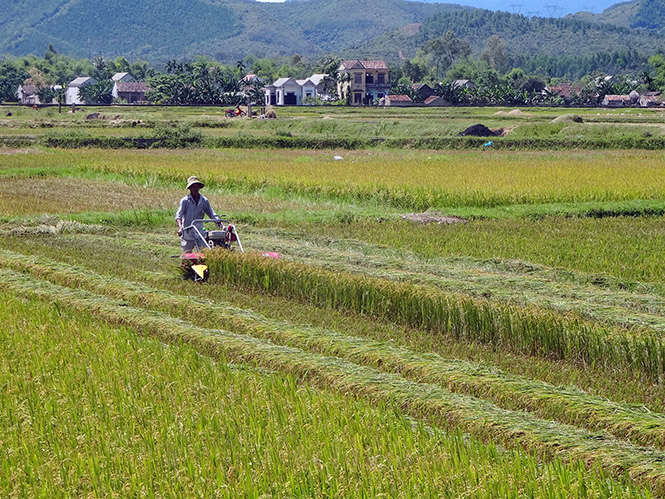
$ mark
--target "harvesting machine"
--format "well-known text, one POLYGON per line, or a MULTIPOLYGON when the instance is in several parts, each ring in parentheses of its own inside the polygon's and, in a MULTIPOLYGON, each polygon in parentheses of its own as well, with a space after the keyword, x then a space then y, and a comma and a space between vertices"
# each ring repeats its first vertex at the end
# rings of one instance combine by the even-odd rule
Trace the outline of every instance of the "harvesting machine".
MULTIPOLYGON (((183 227, 183 231, 191 229, 195 232, 197 240, 207 249, 212 249, 218 247, 233 251, 237 247, 242 254, 244 251, 236 227, 227 220, 218 218, 216 219, 195 219, 190 226, 183 227), (195 224, 199 222, 204 223, 215 223, 219 226, 219 230, 200 231, 195 224)), ((183 253, 180 257, 184 277, 196 281, 203 282, 207 280, 209 273, 208 267, 205 263, 205 255, 200 252, 191 252, 187 253, 183 253)))

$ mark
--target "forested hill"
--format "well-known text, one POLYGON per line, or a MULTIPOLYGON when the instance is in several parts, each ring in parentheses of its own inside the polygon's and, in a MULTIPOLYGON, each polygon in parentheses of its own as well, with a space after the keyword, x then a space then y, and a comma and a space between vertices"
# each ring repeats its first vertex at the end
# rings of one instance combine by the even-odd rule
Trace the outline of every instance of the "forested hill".
POLYGON ((467 8, 448 4, 432 4, 399 0, 312 0, 284 4, 262 3, 249 0, 154 0, 101 2, 94 0, 7 0, 10 6, 0 13, 0 53, 23 55, 30 53, 41 55, 50 42, 61 52, 78 57, 102 55, 108 57, 123 55, 131 59, 142 58, 153 62, 204 54, 226 62, 232 62, 249 54, 260 56, 293 55, 311 55, 343 50, 347 45, 362 43, 386 31, 411 23, 419 23, 436 13, 467 8))
POLYGON ((604 23, 630 28, 645 28, 658 31, 665 32, 665 0, 636 0, 628 2, 623 2, 612 6, 599 14, 594 14, 587 12, 582 12, 569 17, 573 18, 588 21, 604 23))
POLYGON ((636 29, 594 19, 567 18, 559 19, 537 18, 441 3, 429 3, 400 0, 306 0, 277 4, 256 2, 252 0, 156 0, 99 2, 95 0, 4 0, 8 7, 0 10, 0 54, 43 54, 50 43, 60 52, 77 57, 97 56, 112 57, 123 55, 130 59, 141 58, 153 63, 174 59, 190 59, 197 55, 206 55, 227 63, 232 63, 250 54, 257 56, 314 56, 331 53, 347 57, 381 57, 391 62, 413 56, 421 45, 451 30, 468 42, 476 52, 481 50, 487 38, 496 34, 504 40, 510 53, 517 55, 581 55, 597 52, 630 49, 650 54, 665 47, 663 37, 654 33, 660 16, 652 15, 648 26, 643 18, 650 8, 665 14, 665 0, 638 0, 632 10, 616 5, 614 12, 626 16, 652 29, 636 29))
POLYGON ((436 14, 423 22, 418 33, 407 36, 397 30, 383 35, 374 40, 368 49, 389 59, 398 57, 397 46, 403 56, 410 57, 414 55, 417 49, 430 40, 442 36, 450 30, 468 43, 474 52, 482 50, 488 38, 493 35, 497 35, 505 42, 510 54, 514 56, 533 56, 537 55, 558 56, 578 56, 595 53, 622 50, 630 50, 649 54, 661 49, 665 49, 665 39, 662 34, 654 30, 626 28, 615 25, 587 21, 575 18, 530 18, 523 15, 477 9, 467 11, 459 11, 436 14))

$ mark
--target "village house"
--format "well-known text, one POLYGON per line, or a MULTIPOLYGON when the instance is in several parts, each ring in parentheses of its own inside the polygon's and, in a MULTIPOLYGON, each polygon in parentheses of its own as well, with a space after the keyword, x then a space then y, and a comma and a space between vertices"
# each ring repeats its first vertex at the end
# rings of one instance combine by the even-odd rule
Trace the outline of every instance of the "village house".
POLYGON ((136 80, 130 73, 126 72, 118 72, 113 75, 111 79, 114 83, 121 82, 123 83, 136 82, 136 80))
POLYGON ((113 98, 124 101, 129 104, 146 103, 146 98, 145 96, 146 92, 150 90, 145 83, 133 81, 123 82, 117 82, 114 83, 112 91, 113 98))
POLYGON ((326 85, 326 80, 332 78, 327 74, 313 74, 309 79, 316 87, 316 96, 322 100, 330 100, 331 96, 326 85))
POLYGON ((407 107, 413 105, 413 101, 409 96, 405 95, 398 95, 390 94, 379 99, 379 105, 389 107, 407 107))
POLYGON ((640 107, 659 107, 663 106, 663 101, 659 95, 650 95, 646 94, 639 97, 638 103, 640 107))
POLYGON ((633 101, 629 95, 605 95, 601 103, 602 107, 628 107, 632 105, 633 101))
POLYGON ((413 84, 412 87, 413 91, 418 95, 420 101, 424 101, 428 98, 435 95, 435 91, 428 84, 424 83, 417 84, 413 84))
POLYGON ((262 81, 260 77, 255 74, 251 73, 245 75, 242 79, 242 88, 245 95, 250 92, 251 92, 255 85, 262 85, 262 81))
MULTIPOLYGON (((19 101, 22 105, 27 105, 56 104, 57 100, 54 98, 49 102, 41 102, 41 101, 38 95, 38 88, 34 85, 20 85, 18 89, 16 94, 19 101)), ((49 87, 54 91, 61 90, 62 87, 59 85, 53 85, 49 87)))
POLYGON ((451 103, 439 96, 433 95, 425 99, 424 104, 429 107, 442 107, 451 106, 451 103))
POLYGON ((280 106, 287 105, 300 105, 303 99, 302 95, 303 93, 300 84, 292 78, 280 78, 271 84, 265 87, 266 99, 266 105, 276 105, 280 106))
POLYGON ((111 79, 114 83, 112 90, 112 96, 114 100, 120 100, 130 104, 142 103, 146 102, 145 93, 150 90, 144 82, 137 82, 135 78, 128 72, 120 72, 114 74, 111 79))
POLYGON ((351 105, 370 105, 374 101, 386 96, 389 92, 391 87, 389 76, 389 69, 385 62, 381 60, 344 60, 337 69, 341 79, 338 83, 338 93, 340 97, 345 98, 351 96, 351 105))
POLYGON ((286 105, 302 105, 314 103, 314 99, 323 97, 324 87, 323 80, 327 75, 314 75, 309 78, 296 80, 292 78, 280 78, 271 84, 265 87, 265 104, 281 106, 286 105))
POLYGON ((573 86, 572 83, 562 83, 558 85, 548 86, 543 90, 543 94, 549 92, 549 94, 563 98, 565 104, 569 104, 576 98, 578 97, 582 89, 582 86, 573 86))
POLYGON ((465 88, 470 90, 476 88, 476 87, 475 83, 471 80, 467 79, 458 79, 453 82, 453 83, 456 88, 465 88))
POLYGON ((36 85, 22 85, 18 87, 17 94, 18 99, 21 104, 26 105, 37 105, 41 104, 40 100, 36 92, 36 85))
POLYGON ((80 88, 86 85, 91 85, 97 83, 97 80, 91 77, 78 77, 67 85, 65 93, 65 104, 68 105, 76 104, 76 105, 84 103, 80 96, 79 91, 80 88))

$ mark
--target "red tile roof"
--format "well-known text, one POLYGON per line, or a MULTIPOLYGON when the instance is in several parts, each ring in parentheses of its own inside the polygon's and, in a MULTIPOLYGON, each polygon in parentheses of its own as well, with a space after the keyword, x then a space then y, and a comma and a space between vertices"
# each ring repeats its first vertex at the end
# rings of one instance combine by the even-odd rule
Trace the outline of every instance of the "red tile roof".
POLYGON ((570 84, 564 84, 560 85, 554 86, 549 86, 548 89, 552 94, 558 95, 565 98, 569 98, 574 93, 579 94, 582 88, 577 86, 573 86, 570 84))
POLYGON ((117 88, 118 92, 128 93, 129 92, 135 93, 139 93, 143 92, 144 93, 149 90, 146 84, 142 82, 117 82, 117 88))
POLYGON ((386 70, 390 69, 383 60, 344 60, 340 65, 340 69, 363 69, 386 70))
POLYGON ((396 95, 392 94, 387 96, 387 99, 391 101, 392 102, 412 102, 412 100, 409 96, 405 95, 396 95))

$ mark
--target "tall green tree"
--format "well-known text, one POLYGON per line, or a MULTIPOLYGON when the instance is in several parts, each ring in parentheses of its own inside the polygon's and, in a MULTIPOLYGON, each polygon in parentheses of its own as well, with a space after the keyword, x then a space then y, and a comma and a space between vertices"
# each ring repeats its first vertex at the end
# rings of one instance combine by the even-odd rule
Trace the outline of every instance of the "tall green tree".
POLYGON ((112 101, 112 96, 113 82, 109 79, 105 79, 93 84, 85 85, 79 88, 79 94, 83 101, 89 104, 110 104, 112 101))
POLYGON ((497 71, 502 74, 507 70, 509 58, 506 43, 498 35, 492 35, 487 39, 485 47, 480 56, 480 58, 486 62, 497 71))
POLYGON ((651 85, 658 90, 665 91, 665 58, 662 54, 658 54, 649 58, 648 62, 655 69, 655 74, 652 79, 651 85))
POLYGON ((17 101, 17 89, 29 75, 27 69, 20 67, 12 61, 5 61, 0 64, 0 102, 5 101, 17 101))
POLYGON ((428 42, 422 47, 422 51, 425 55, 429 56, 431 64, 435 67, 437 76, 442 76, 445 72, 453 63, 459 59, 468 57, 472 54, 469 44, 462 39, 457 37, 453 31, 449 31, 442 37, 436 38, 428 42))

